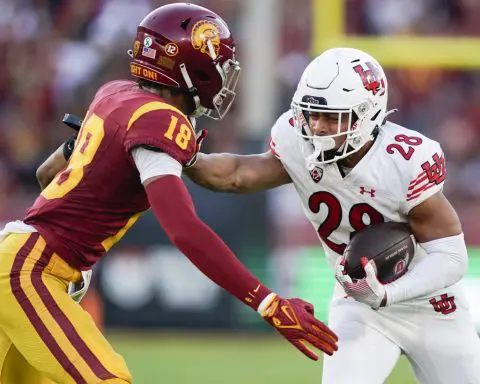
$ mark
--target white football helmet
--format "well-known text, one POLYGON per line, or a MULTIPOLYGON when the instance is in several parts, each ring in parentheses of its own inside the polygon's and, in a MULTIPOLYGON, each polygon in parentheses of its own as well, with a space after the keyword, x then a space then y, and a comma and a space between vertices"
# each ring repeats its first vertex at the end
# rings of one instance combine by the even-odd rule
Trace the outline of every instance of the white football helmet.
POLYGON ((301 139, 301 147, 309 168, 333 162, 346 157, 356 152, 370 140, 374 138, 376 128, 382 124, 386 116, 388 95, 387 88, 387 79, 381 66, 372 56, 359 50, 350 48, 335 48, 326 51, 312 61, 304 71, 293 98, 291 106, 293 112, 296 131, 301 139), (325 136, 314 136, 309 127, 309 112, 338 113, 338 128, 337 133, 325 136), (337 149, 334 138, 342 136, 346 137, 342 145, 337 149), (344 116, 348 116, 348 130, 341 132, 341 122, 345 120, 344 116))

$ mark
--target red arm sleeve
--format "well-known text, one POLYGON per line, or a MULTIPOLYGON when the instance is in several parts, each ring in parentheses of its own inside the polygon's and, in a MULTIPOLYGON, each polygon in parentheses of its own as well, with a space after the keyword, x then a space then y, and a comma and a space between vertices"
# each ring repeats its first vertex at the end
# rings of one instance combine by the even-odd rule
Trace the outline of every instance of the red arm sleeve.
POLYGON ((262 284, 235 256, 222 240, 204 223, 198 218, 190 195, 181 179, 175 176, 168 175, 157 179, 146 186, 146 191, 152 208, 156 217, 174 245, 203 273, 221 287, 240 300, 256 310, 261 302, 271 291, 262 284))

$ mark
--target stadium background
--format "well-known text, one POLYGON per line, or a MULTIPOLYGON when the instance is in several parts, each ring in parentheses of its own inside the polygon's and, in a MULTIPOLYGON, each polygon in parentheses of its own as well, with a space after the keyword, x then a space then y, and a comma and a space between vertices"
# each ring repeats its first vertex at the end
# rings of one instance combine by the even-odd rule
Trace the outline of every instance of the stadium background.
MULTIPOLYGON (((391 107, 399 108, 391 120, 422 132, 441 142, 447 157, 448 175, 446 193, 461 217, 470 253, 470 266, 466 282, 472 313, 480 326, 480 233, 478 219, 480 212, 480 72, 480 1, 470 0, 196 0, 223 16, 236 36, 242 72, 239 95, 232 112, 221 122, 201 120, 199 126, 210 130, 204 151, 250 153, 266 149, 271 123, 286 109, 302 70, 313 56, 330 46, 353 46, 366 49, 388 68, 391 107)), ((322 366, 308 361, 263 325, 256 315, 220 291, 202 276, 170 244, 151 215, 146 215, 95 271, 94 287, 84 303, 129 363, 136 383, 239 383, 288 382, 319 383, 322 366)), ((0 224, 21 217, 38 192, 34 170, 71 132, 59 122, 66 111, 82 117, 95 90, 107 80, 129 77, 126 51, 131 46, 137 22, 153 8, 168 1, 131 0, 0 0, 0 224)), ((200 216, 220 234, 247 266, 282 295, 298 295, 315 303, 320 317, 324 319, 334 277, 324 262, 314 231, 305 218, 291 186, 249 196, 237 196, 211 193, 188 183, 200 216)), ((413 383, 407 364, 402 359, 388 383, 413 383)))

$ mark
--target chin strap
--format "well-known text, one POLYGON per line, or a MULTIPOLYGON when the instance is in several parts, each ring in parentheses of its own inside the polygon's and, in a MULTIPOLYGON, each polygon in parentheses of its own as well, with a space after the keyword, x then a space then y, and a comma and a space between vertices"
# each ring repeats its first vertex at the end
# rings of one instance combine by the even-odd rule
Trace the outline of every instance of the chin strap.
POLYGON ((188 92, 192 97, 194 101, 195 105, 195 109, 194 110, 190 115, 194 117, 199 117, 205 114, 207 111, 200 103, 200 99, 198 95, 198 91, 196 87, 194 87, 185 65, 183 62, 181 65, 180 63, 180 70, 187 86, 188 88, 188 92))
POLYGON ((398 109, 393 109, 391 110, 390 110, 385 113, 384 120, 385 121, 388 116, 396 112, 398 112, 398 109))

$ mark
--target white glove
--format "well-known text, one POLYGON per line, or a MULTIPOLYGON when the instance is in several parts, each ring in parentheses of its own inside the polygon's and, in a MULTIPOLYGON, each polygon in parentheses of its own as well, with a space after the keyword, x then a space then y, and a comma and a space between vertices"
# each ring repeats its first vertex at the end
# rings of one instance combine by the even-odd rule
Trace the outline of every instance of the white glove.
POLYGON ((92 269, 87 271, 83 271, 81 272, 83 280, 81 282, 75 283, 70 282, 68 288, 68 293, 71 298, 75 301, 79 303, 83 298, 88 290, 91 281, 92 273, 92 269))
POLYGON ((377 269, 374 260, 369 260, 365 257, 361 257, 361 264, 365 272, 366 277, 353 282, 350 276, 346 273, 345 266, 345 261, 343 257, 341 257, 336 261, 335 272, 335 276, 337 280, 343 287, 347 295, 358 301, 368 305, 376 310, 381 306, 383 300, 386 299, 386 291, 385 287, 378 279, 376 273, 377 269))

